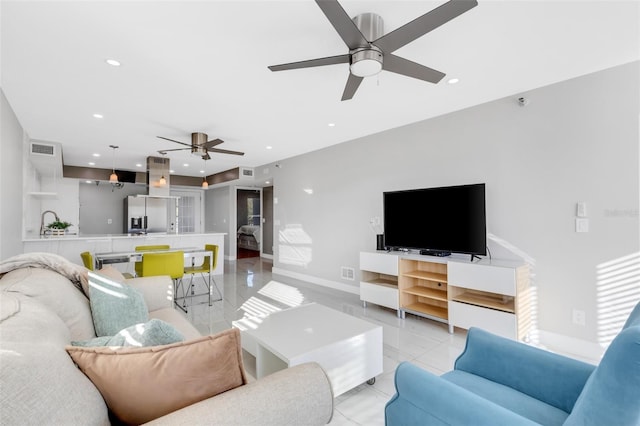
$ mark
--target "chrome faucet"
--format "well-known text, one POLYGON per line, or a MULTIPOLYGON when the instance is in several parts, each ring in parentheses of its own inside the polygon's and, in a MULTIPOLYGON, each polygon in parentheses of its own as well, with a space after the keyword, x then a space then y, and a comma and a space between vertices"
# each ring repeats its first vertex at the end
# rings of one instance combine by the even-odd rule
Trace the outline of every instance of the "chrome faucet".
POLYGON ((46 213, 51 213, 54 215, 55 219, 55 221, 59 221, 60 220, 58 216, 54 211, 50 210, 47 210, 43 212, 41 216, 41 221, 40 234, 41 236, 45 234, 44 223, 44 217, 46 213))

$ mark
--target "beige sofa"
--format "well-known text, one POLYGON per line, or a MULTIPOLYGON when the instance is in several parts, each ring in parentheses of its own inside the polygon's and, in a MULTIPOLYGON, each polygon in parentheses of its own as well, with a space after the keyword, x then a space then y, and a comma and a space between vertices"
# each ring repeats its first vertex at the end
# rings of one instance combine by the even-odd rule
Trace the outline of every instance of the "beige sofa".
MULTIPOLYGON (((85 340, 95 337, 89 301, 78 282, 69 279, 68 271, 76 266, 65 265, 65 275, 53 270, 39 267, 7 267, 0 261, 0 389, 0 425, 105 425, 111 423, 108 409, 100 392, 74 363, 65 348, 72 340, 85 340)), ((319 365, 312 363, 288 369, 249 383, 180 409, 152 421, 151 424, 226 425, 316 425, 329 423, 332 415, 333 398, 329 381, 319 365)), ((172 305, 171 297, 167 297, 167 292, 172 286, 169 277, 132 278, 126 282, 141 291, 148 306, 149 317, 163 320, 171 324, 188 339, 200 337, 200 333, 172 305)))

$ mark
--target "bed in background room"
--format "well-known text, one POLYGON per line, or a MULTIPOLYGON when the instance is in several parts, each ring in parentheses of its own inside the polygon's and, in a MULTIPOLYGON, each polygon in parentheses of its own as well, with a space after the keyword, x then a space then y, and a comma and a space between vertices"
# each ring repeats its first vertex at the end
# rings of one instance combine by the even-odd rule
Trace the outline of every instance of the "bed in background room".
POLYGON ((259 251, 260 249, 260 225, 243 225, 238 228, 237 234, 238 234, 237 240, 238 238, 237 247, 245 249, 259 251))

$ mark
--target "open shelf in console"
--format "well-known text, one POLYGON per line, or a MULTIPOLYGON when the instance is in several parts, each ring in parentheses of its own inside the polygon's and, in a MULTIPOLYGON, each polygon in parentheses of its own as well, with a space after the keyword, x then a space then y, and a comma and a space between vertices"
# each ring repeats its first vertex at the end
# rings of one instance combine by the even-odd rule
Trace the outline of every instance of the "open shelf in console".
POLYGON ((400 310, 409 312, 446 322, 448 318, 447 267, 446 262, 433 262, 415 259, 401 258, 399 268, 399 280, 400 310))
POLYGON ((403 309, 411 312, 433 318, 446 320, 448 316, 448 309, 437 306, 430 304, 417 302, 403 306, 403 309))
POLYGON ((451 292, 451 300, 454 301, 497 310, 510 313, 515 313, 515 297, 490 292, 452 287, 450 290, 451 292))

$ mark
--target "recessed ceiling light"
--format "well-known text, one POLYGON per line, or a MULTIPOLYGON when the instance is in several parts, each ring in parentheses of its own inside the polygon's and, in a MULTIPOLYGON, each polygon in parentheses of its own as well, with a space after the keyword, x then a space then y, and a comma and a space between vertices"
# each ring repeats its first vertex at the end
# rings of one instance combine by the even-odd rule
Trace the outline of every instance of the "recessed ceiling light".
POLYGON ((265 181, 265 184, 268 184, 266 185, 270 184, 270 181, 265 181))
POLYGON ((459 82, 459 79, 457 78, 452 78, 448 80, 448 84, 455 84, 459 82))
POLYGON ((105 62, 110 65, 115 67, 119 67, 121 64, 120 62, 114 59, 106 59, 105 62))
POLYGON ((266 146, 266 149, 269 150, 273 148, 272 146, 266 146))
POLYGON ((91 166, 95 166, 95 162, 89 162, 88 164, 91 166))
POLYGON ((175 173, 175 170, 171 169, 170 172, 171 173, 175 173))
POLYGON ((189 167, 189 164, 188 163, 184 163, 183 166, 185 167, 189 167))
POLYGON ((201 175, 202 174, 206 172, 204 170, 200 170, 201 175))
POLYGON ((331 127, 335 127, 335 123, 328 123, 328 126, 331 127))
POLYGON ((92 115, 94 116, 93 117, 97 119, 102 119, 103 117, 103 115, 101 114, 96 113, 92 115))
POLYGON ((93 157, 100 157, 100 154, 98 153, 93 153, 93 155, 92 153, 93 157))
POLYGON ((142 164, 138 163, 136 163, 136 167, 142 167, 142 164))
POLYGON ((94 183, 92 181, 88 180, 86 180, 85 183, 89 184, 94 183))

